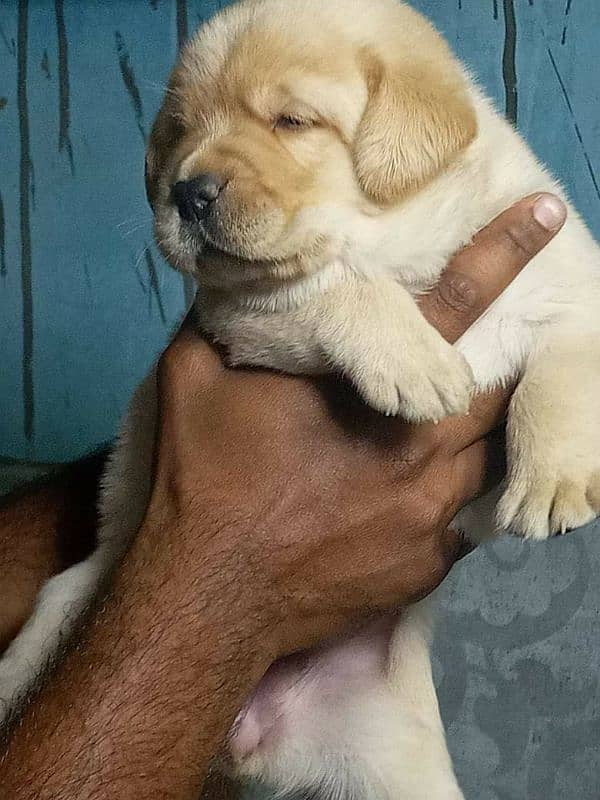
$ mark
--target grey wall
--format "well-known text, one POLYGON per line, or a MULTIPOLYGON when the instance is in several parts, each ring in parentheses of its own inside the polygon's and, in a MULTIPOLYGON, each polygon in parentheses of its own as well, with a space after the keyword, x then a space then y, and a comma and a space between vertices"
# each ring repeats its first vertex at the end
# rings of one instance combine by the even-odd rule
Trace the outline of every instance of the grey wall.
MULTIPOLYGON (((163 344, 185 303, 182 281, 164 266, 152 243, 143 187, 143 143, 180 40, 221 4, 216 0, 104 0, 4 0, 0 5, 0 359, 0 456, 10 460, 11 481, 18 461, 65 461, 111 437, 129 394, 163 344)), ((436 643, 436 659, 442 706, 460 776, 470 800, 591 800, 600 796, 600 704, 597 688, 600 658, 598 569, 600 557, 597 527, 536 548, 507 541, 481 551, 459 566, 442 591, 445 610, 436 643)), ((417 0, 413 3, 433 19, 488 90, 564 183, 593 229, 600 229, 600 70, 600 3, 596 0, 417 0)))

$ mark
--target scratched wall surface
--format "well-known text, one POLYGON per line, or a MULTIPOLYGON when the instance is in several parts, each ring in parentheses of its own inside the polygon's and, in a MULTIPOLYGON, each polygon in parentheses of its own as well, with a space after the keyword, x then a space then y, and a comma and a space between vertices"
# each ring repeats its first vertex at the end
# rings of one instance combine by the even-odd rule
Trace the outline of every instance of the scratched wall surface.
MULTIPOLYGON (((13 482, 19 462, 27 461, 28 475, 37 472, 34 462, 65 461, 110 438, 132 389, 164 343, 190 292, 163 264, 153 245, 143 188, 144 141, 176 50, 191 29, 222 5, 218 0, 5 0, 0 3, 0 311, 0 456, 10 468, 5 480, 13 482)), ((597 526, 536 549, 516 542, 501 542, 468 558, 442 590, 443 623, 439 627, 435 650, 442 709, 461 781, 469 800, 591 800, 600 796, 600 659, 599 614, 600 530, 597 526)), ((592 228, 600 236, 600 60, 598 49, 599 0, 413 0, 436 23, 500 107, 518 125, 536 151, 563 181, 592 228)))

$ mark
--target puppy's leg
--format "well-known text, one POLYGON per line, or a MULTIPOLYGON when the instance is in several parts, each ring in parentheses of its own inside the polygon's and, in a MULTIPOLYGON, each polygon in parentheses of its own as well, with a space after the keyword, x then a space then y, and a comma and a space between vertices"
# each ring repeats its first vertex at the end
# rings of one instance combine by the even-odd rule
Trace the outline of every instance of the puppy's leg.
POLYGON ((432 602, 429 598, 404 610, 390 640, 387 676, 392 695, 403 712, 403 717, 391 715, 389 731, 390 745, 368 753, 365 758, 371 770, 375 770, 386 790, 385 797, 415 800, 463 800, 448 750, 433 679, 430 652, 432 633, 432 602))
POLYGON ((467 413, 473 382, 471 370, 463 356, 454 348, 424 319, 411 295, 395 281, 383 280, 349 282, 320 298, 317 305, 316 336, 331 366, 347 376, 368 404, 387 415, 399 415, 411 422, 436 421, 448 415, 467 413))
POLYGON ((583 333, 581 322, 578 331, 558 329, 530 359, 511 402, 507 432, 508 472, 506 488, 498 507, 498 521, 501 527, 533 539, 540 539, 578 527, 594 519, 600 511, 600 333, 595 330, 583 333))

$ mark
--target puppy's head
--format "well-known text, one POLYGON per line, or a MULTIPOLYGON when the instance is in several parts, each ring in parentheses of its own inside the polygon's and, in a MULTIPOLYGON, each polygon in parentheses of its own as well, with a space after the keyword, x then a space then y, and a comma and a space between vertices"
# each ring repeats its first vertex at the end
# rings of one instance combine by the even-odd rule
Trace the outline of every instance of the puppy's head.
POLYGON ((296 278, 343 254, 348 232, 361 215, 377 215, 423 187, 458 157, 476 135, 476 121, 460 68, 437 33, 417 13, 393 0, 347 0, 329 5, 322 0, 250 0, 229 8, 205 25, 182 53, 151 135, 146 158, 147 193, 154 211, 157 242, 171 264, 207 283, 223 287, 242 283, 296 278))

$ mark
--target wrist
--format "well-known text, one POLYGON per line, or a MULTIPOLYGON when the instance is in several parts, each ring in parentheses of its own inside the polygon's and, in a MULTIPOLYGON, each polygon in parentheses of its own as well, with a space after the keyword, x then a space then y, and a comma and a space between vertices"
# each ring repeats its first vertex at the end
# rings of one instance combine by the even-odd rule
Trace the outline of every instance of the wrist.
POLYGON ((157 480, 146 517, 145 528, 156 531, 149 550, 155 552, 156 540, 172 554, 177 553, 178 568, 187 576, 177 582, 187 586, 181 598, 183 605, 191 595, 198 597, 207 578, 219 585, 219 599, 226 605, 232 621, 242 620, 244 627, 240 634, 256 643, 265 657, 265 668, 278 657, 311 645, 339 630, 351 616, 351 604, 340 607, 338 601, 327 601, 325 588, 330 577, 319 566, 323 525, 331 523, 331 508, 323 508, 323 488, 321 483, 309 487, 305 476, 298 482, 287 480, 285 484, 266 479, 259 465, 248 482, 217 468, 212 464, 202 476, 175 481, 157 480))
POLYGON ((162 491, 153 496, 134 546, 139 549, 141 564, 148 564, 146 580, 168 586, 172 612, 186 619, 190 644, 201 647, 208 620, 219 638, 224 637, 257 662, 257 668, 266 669, 277 655, 273 642, 273 631, 278 627, 277 604, 272 602, 272 593, 265 580, 265 572, 255 556, 251 543, 260 524, 257 513, 219 493, 199 492, 185 500, 162 491))
POLYGON ((182 775, 191 782, 197 797, 199 776, 220 746, 237 713, 272 661, 264 631, 268 618, 256 592, 246 591, 248 575, 222 523, 210 525, 207 516, 198 525, 198 537, 186 517, 170 517, 165 509, 159 514, 156 507, 148 514, 114 578, 109 596, 83 631, 79 647, 70 650, 43 691, 43 699, 37 706, 37 717, 26 711, 22 725, 25 734, 17 737, 20 754, 2 777, 10 796, 20 797, 27 780, 45 787, 39 797, 67 796, 92 798, 99 784, 112 786, 115 796, 167 796, 172 788, 172 775, 182 775), (28 765, 27 777, 18 765, 28 765))

